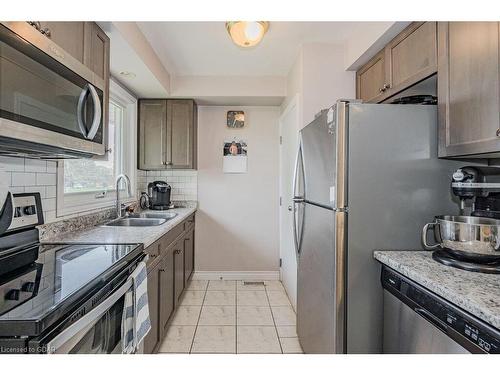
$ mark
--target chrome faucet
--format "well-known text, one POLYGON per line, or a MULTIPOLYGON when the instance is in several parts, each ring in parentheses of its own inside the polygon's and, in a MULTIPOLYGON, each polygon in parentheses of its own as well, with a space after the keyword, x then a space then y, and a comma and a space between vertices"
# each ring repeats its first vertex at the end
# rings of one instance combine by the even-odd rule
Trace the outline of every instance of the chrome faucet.
POLYGON ((122 179, 124 180, 127 186, 128 195, 129 197, 132 195, 130 179, 129 178, 126 174, 121 174, 117 177, 116 182, 116 195, 117 193, 116 202, 116 206, 117 218, 121 218, 122 216, 122 207, 120 199, 120 195, 119 184, 122 179))

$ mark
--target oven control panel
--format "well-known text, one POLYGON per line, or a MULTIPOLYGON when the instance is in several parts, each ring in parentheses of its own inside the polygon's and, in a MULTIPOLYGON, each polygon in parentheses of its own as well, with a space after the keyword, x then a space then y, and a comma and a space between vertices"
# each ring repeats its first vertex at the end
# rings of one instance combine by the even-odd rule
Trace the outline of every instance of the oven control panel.
POLYGON ((431 323, 436 325, 448 335, 468 350, 474 353, 500 353, 500 331, 473 316, 401 275, 383 266, 381 279, 383 287, 412 308, 426 311, 427 319, 433 319, 431 323))
POLYGON ((13 215, 11 223, 9 227, 9 231, 27 227, 32 227, 38 225, 43 224, 43 216, 41 204, 41 198, 40 193, 22 193, 18 194, 13 194, 13 215))

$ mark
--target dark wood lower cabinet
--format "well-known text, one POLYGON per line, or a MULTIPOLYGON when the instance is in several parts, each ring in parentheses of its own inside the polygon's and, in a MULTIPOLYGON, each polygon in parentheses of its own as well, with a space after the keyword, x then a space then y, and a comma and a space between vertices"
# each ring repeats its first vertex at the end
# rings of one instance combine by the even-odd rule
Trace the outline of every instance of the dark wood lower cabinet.
POLYGON ((184 272, 185 284, 187 284, 194 270, 194 227, 187 230, 184 240, 184 272))
POLYGON ((149 354, 157 351, 166 333, 170 319, 178 305, 186 284, 194 269, 194 214, 172 229, 161 238, 144 250, 151 257, 147 263, 148 269, 148 289, 149 311, 152 328, 144 340, 144 353, 149 354))
POLYGON ((181 240, 177 241, 174 247, 174 270, 175 302, 176 307, 180 300, 180 298, 184 289, 184 245, 183 247, 184 239, 179 239, 181 240))
POLYGON ((144 353, 153 353, 161 338, 159 320, 159 303, 160 297, 159 293, 160 267, 161 263, 157 263, 148 273, 148 278, 147 282, 148 290, 148 299, 150 320, 152 328, 144 339, 144 353))
POLYGON ((160 337, 164 336, 169 320, 174 310, 174 268, 173 249, 169 248, 165 256, 160 263, 160 274, 159 278, 160 284, 160 312, 159 317, 160 333, 160 337))

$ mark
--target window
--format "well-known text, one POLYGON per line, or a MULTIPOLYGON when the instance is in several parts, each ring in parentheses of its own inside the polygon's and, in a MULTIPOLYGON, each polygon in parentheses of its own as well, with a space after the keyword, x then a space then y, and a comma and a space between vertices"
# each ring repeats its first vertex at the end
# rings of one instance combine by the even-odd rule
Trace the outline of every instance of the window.
MULTIPOLYGON (((116 199, 116 189, 115 185, 116 177, 122 173, 127 174, 131 181, 133 191, 135 191, 135 153, 136 99, 113 81, 110 81, 109 121, 108 126, 108 148, 105 156, 87 159, 66 160, 59 163, 58 172, 58 193, 57 216, 61 216, 105 207, 112 206, 116 199)), ((121 198, 125 201, 132 201, 134 197, 125 197, 126 190, 123 185, 120 189, 121 198)))

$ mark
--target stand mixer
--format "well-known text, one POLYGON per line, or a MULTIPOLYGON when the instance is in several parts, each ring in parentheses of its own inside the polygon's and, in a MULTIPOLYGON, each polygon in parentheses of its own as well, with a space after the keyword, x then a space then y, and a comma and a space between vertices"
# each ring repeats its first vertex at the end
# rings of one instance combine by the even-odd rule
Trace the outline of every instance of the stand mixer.
POLYGON ((493 218, 494 219, 500 219, 500 167, 485 167, 467 166, 458 169, 453 174, 451 186, 453 194, 460 199, 460 215, 466 215, 466 201, 469 200, 472 202, 470 216, 493 218))

